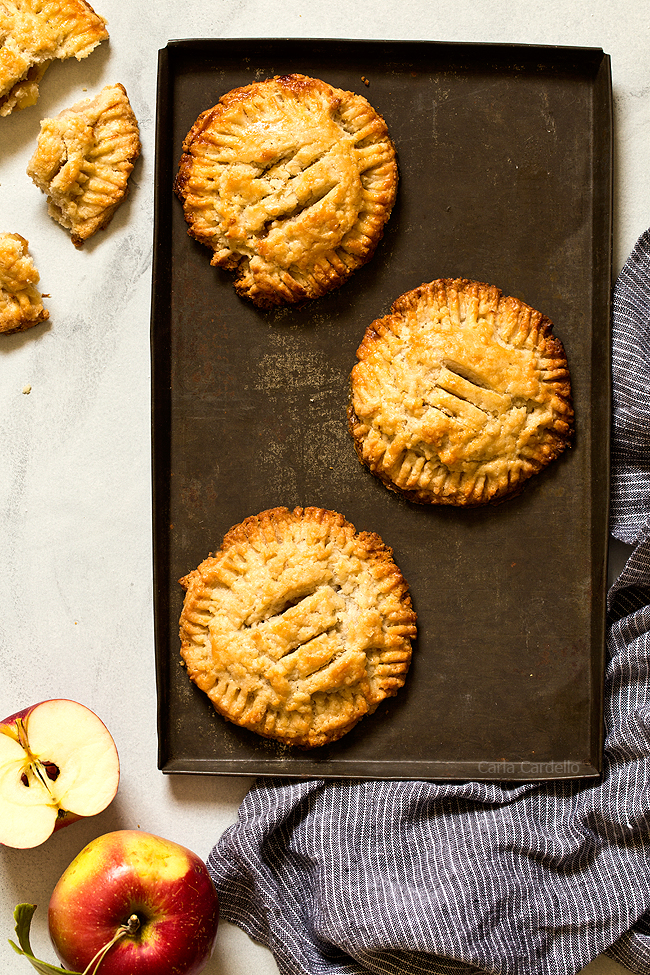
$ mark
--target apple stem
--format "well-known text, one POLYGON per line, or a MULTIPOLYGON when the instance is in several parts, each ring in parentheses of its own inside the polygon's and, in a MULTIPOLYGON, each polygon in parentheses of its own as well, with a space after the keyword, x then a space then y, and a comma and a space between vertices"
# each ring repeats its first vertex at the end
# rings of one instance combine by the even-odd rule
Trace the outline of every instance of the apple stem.
POLYGON ((17 737, 18 741, 25 750, 25 751, 29 751, 28 741, 24 721, 22 718, 17 718, 15 722, 16 728, 17 737))
POLYGON ((125 935, 132 935, 136 933, 140 926, 140 920, 136 914, 132 914, 129 918, 127 924, 122 924, 110 941, 99 950, 89 963, 82 975, 96 975, 100 964, 110 948, 125 935))

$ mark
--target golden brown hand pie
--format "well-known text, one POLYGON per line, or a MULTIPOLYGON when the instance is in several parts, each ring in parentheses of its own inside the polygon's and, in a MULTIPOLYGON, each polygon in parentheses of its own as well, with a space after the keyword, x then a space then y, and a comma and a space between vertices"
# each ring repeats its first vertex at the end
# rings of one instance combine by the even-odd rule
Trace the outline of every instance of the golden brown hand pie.
POLYGON ((406 583, 388 548, 375 533, 359 532, 338 513, 314 507, 293 509, 273 508, 247 519, 227 532, 220 550, 179 581, 187 591, 180 621, 181 653, 192 681, 207 694, 217 712, 235 724, 287 744, 309 748, 335 741, 402 687, 409 667, 416 620, 406 583))
POLYGON ((39 274, 28 252, 28 241, 18 234, 10 233, 0 233, 0 333, 7 333, 25 330, 49 318, 49 312, 43 307, 42 296, 36 287, 39 281, 39 274))
POLYGON ((526 480, 557 458, 572 443, 573 413, 569 370, 563 344, 553 334, 550 320, 518 299, 504 296, 497 287, 463 279, 439 279, 400 296, 388 315, 372 323, 365 332, 352 373, 349 425, 359 459, 387 486, 416 503, 478 505, 502 499, 519 492, 526 480))
POLYGON ((174 190, 182 201, 190 235, 213 250, 212 264, 234 271, 236 292, 264 308, 316 298, 341 285, 355 269, 371 259, 395 201, 398 178, 395 151, 385 123, 363 96, 334 88, 319 79, 293 74, 238 88, 224 95, 215 106, 200 115, 185 139, 174 190))
POLYGON ((35 104, 38 98, 40 81, 52 60, 62 60, 73 56, 78 60, 85 58, 103 40, 108 38, 105 20, 96 14, 92 7, 83 0, 0 0, 0 116, 8 116, 14 108, 21 109, 35 104))
POLYGON ((140 153, 140 144, 138 124, 123 85, 117 84, 104 88, 96 97, 83 100, 51 119, 42 120, 37 147, 28 165, 27 172, 37 186, 48 195, 48 214, 69 231, 73 243, 78 247, 95 232, 106 227, 128 192, 128 178, 140 153))

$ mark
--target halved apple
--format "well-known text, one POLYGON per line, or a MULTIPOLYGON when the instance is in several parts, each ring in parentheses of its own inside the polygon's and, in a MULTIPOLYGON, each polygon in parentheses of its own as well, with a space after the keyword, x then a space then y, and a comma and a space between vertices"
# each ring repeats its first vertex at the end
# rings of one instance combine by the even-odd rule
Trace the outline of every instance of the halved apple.
POLYGON ((71 700, 55 699, 42 702, 15 714, 0 723, 0 844, 18 848, 30 848, 40 845, 56 830, 78 819, 98 814, 108 806, 117 792, 120 770, 118 754, 114 741, 103 722, 88 707, 71 700))

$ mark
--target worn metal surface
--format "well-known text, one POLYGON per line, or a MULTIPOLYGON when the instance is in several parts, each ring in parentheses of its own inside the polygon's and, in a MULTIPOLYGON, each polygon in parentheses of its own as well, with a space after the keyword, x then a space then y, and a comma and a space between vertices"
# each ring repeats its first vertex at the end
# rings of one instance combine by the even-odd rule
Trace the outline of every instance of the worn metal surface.
POLYGON ((611 277, 611 84, 609 58, 599 50, 400 42, 223 40, 172 42, 160 55, 159 73, 152 334, 155 624, 159 714, 159 766, 166 772, 514 780, 596 775, 600 767, 609 453, 609 304, 611 277), (247 516, 276 505, 318 505, 340 511, 359 529, 376 530, 391 547, 412 592, 420 628, 405 688, 338 743, 317 752, 295 752, 228 724, 214 713, 208 699, 191 685, 179 663, 178 623, 184 593, 176 581, 218 547, 226 530, 247 516), (572 375, 577 427, 575 447, 512 500, 481 511, 415 506, 388 491, 358 463, 345 423, 350 371, 365 327, 405 291, 442 276, 463 276, 493 283, 548 315, 566 347, 572 375), (338 291, 301 309, 262 312, 237 297, 228 274, 210 267, 210 251, 188 238, 181 207, 171 191, 184 137, 198 114, 233 87, 296 70, 365 95, 386 120, 397 148, 400 172, 398 201, 374 258, 338 291))

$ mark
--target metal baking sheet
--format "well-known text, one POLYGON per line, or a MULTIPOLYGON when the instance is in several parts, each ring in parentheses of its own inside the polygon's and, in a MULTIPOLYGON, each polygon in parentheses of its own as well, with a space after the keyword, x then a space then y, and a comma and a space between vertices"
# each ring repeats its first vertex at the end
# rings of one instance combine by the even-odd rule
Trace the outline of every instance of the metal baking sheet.
POLYGON ((164 772, 505 781, 597 776, 601 767, 609 456, 612 106, 610 58, 599 49, 376 41, 235 39, 171 41, 160 53, 157 114, 152 332, 155 632, 159 723, 159 766, 164 772), (223 721, 180 666, 178 624, 183 594, 177 580, 218 547, 226 530, 249 515, 277 505, 316 505, 340 511, 360 530, 377 531, 390 546, 411 590, 420 628, 406 687, 337 743, 311 753, 283 747, 223 721), (550 316, 568 352, 578 428, 574 447, 510 502, 466 511, 413 505, 388 491, 359 464, 347 431, 345 413, 354 354, 367 324, 387 312, 396 296, 424 282, 451 275, 491 282, 550 316), (263 312, 237 297, 228 274, 210 266, 210 252, 187 236, 181 205, 171 191, 184 137, 198 115, 233 87, 290 72, 301 72, 364 95, 386 120, 398 152, 400 185, 397 203, 375 257, 339 290, 305 307, 263 312))

